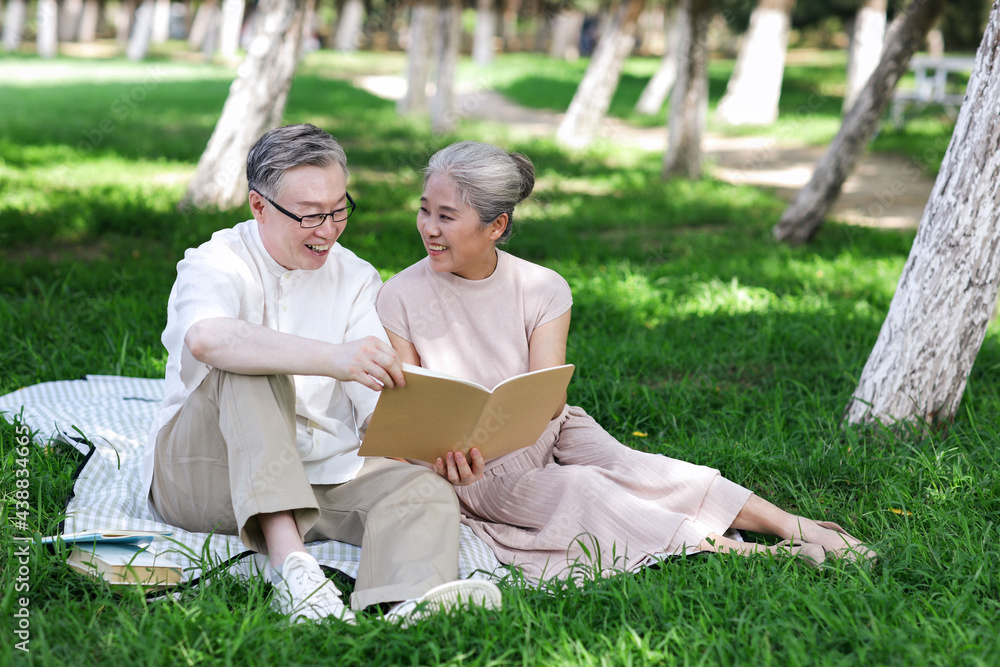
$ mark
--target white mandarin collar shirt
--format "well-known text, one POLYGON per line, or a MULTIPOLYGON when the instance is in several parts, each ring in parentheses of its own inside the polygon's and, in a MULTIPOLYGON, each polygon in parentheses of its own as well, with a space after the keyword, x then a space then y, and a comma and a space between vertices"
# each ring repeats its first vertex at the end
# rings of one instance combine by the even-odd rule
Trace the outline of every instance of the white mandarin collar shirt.
MULTIPOLYGON (((283 332, 337 344, 372 336, 388 341, 373 305, 382 281, 374 267, 339 244, 334 244, 324 266, 314 271, 285 269, 268 254, 260 237, 257 222, 252 219, 216 233, 203 245, 187 250, 177 269, 177 277, 168 300, 167 324, 161 339, 168 352, 165 398, 150 433, 146 454, 145 479, 147 491, 152 478, 153 451, 157 434, 209 373, 210 367, 194 358, 183 341, 189 328, 200 320, 218 317, 235 318, 283 332)), ((312 484, 342 483, 355 477, 364 460, 355 453, 360 444, 359 428, 373 411, 379 394, 355 382, 343 382, 323 376, 293 376, 296 391, 297 449, 312 484)))

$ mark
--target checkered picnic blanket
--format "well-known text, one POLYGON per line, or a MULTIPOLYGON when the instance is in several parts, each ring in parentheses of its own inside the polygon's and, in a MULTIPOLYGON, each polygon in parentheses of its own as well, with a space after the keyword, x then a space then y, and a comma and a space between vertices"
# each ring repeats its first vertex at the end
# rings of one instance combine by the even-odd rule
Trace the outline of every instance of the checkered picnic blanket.
MULTIPOLYGON (((36 443, 43 444, 55 440, 71 444, 87 456, 74 485, 73 494, 67 505, 63 533, 94 530, 173 530, 167 541, 156 540, 150 549, 168 554, 169 559, 183 566, 187 582, 202 576, 202 565, 207 561, 213 569, 224 564, 236 576, 249 577, 262 570, 267 561, 258 554, 251 555, 238 537, 189 532, 155 521, 148 510, 142 488, 144 450, 149 429, 164 393, 164 380, 115 376, 89 375, 80 380, 47 382, 30 386, 0 397, 0 412, 6 412, 8 422, 18 416, 34 432, 36 443)), ((474 577, 487 578, 498 571, 500 564, 490 549, 463 524, 460 528, 459 575, 464 578, 474 577)), ((356 579, 360 547, 332 540, 308 544, 307 548, 321 563, 356 579)))

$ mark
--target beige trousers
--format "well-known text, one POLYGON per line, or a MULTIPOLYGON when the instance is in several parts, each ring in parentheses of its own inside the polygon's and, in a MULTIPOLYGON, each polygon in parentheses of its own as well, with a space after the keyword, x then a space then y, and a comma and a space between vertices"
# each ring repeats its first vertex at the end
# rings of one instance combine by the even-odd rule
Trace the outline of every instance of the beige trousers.
POLYGON ((459 509, 453 487, 429 469, 385 459, 368 458, 355 480, 336 485, 311 485, 295 448, 295 388, 290 376, 247 376, 214 369, 157 435, 151 501, 165 521, 190 531, 238 535, 251 550, 268 553, 257 514, 292 511, 303 541, 333 539, 361 546, 361 562, 351 606, 358 610, 373 604, 419 597, 432 587, 457 578, 459 509))

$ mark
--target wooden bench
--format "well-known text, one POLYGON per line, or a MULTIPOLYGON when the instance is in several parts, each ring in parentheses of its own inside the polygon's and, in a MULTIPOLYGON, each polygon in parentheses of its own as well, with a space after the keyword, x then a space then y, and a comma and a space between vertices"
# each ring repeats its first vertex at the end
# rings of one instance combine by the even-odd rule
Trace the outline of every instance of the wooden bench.
POLYGON ((895 91, 891 111, 892 122, 897 129, 904 124, 904 114, 907 108, 913 106, 921 109, 930 104, 942 105, 951 118, 955 119, 965 96, 964 85, 953 82, 949 85, 949 75, 960 73, 971 73, 974 65, 974 57, 956 56, 939 56, 916 55, 912 57, 908 67, 915 73, 915 87, 895 91))

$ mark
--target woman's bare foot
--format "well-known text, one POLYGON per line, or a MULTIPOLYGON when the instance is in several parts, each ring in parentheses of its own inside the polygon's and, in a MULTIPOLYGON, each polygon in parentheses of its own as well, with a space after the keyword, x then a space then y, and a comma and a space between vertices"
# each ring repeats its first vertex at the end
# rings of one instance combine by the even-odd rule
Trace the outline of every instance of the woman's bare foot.
POLYGON ((852 536, 836 523, 832 522, 803 519, 800 524, 799 531, 804 542, 821 545, 826 549, 828 555, 857 561, 877 559, 877 554, 866 546, 862 541, 852 536))

